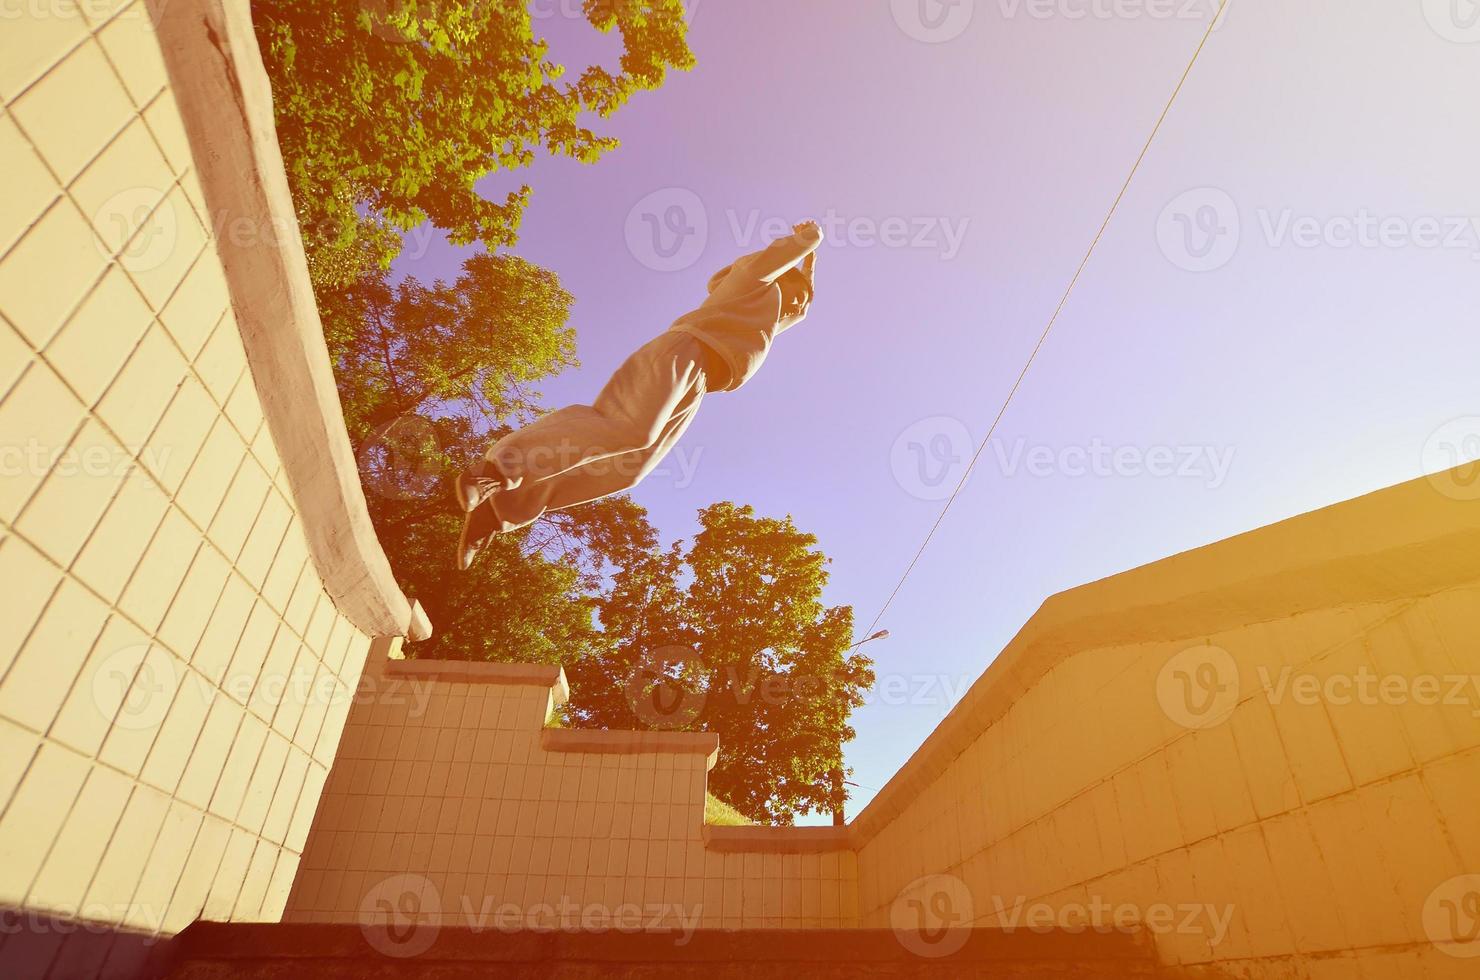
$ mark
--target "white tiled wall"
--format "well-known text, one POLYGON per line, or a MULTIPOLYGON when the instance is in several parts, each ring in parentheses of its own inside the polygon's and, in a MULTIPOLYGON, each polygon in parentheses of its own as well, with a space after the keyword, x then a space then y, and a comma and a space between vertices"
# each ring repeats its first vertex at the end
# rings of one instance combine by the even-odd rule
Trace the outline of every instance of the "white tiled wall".
POLYGON ((195 918, 276 919, 283 907, 369 641, 338 613, 315 572, 247 364, 182 126, 143 2, 59 1, 7 5, 0 26, 0 523, 0 905, 93 919, 147 932, 177 930, 195 918))

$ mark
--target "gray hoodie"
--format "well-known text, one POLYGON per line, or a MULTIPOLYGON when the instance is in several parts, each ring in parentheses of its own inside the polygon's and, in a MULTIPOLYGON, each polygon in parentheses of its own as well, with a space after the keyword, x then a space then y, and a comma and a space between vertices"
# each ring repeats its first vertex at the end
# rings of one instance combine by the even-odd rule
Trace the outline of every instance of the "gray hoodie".
POLYGON ((706 377, 706 387, 711 391, 729 391, 739 388, 756 373, 768 353, 775 336, 804 319, 807 310, 796 316, 782 317, 782 291, 777 281, 819 247, 823 238, 817 230, 807 229, 771 243, 767 248, 744 257, 716 273, 708 283, 709 295, 698 309, 676 320, 670 330, 688 333, 716 352, 728 369, 728 377, 706 377))

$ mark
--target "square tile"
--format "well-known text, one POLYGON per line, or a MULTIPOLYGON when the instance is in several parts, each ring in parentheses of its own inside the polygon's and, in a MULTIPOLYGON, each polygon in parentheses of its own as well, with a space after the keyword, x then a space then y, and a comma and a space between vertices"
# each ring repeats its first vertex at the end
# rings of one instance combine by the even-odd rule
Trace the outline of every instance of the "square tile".
POLYGON ((13 626, 0 633, 0 677, 5 673, 60 582, 62 574, 60 569, 24 540, 12 535, 0 538, 0 581, 7 583, 7 587, 0 590, 0 620, 13 626))
POLYGON ((45 350, 45 358, 89 406, 94 405, 125 365, 130 355, 151 324, 153 316, 141 297, 120 270, 110 266, 100 281, 45 350))
POLYGON ((12 16, 7 18, 5 31, 0 32, 0 102, 10 102, 29 84, 63 60, 67 52, 88 38, 88 26, 79 13, 74 2, 60 0, 45 7, 48 16, 12 16))
MULTIPOLYGON (((65 59, 11 104, 10 110, 46 161, 64 184, 69 184, 124 126, 135 113, 134 107, 97 43, 88 40, 72 50, 65 59)), ((7 24, 7 33, 15 26, 12 22, 7 24)))
POLYGON ((20 515, 16 527, 59 564, 65 567, 72 563, 133 467, 131 456, 96 420, 89 418, 76 437, 53 466, 47 478, 20 515))
POLYGON ((7 475, 0 483, 0 520, 12 521, 49 472, 53 462, 70 442, 84 418, 85 408, 46 364, 33 363, 0 406, 0 447, 5 447, 7 475))
POLYGON ((136 451, 145 444, 186 375, 186 364, 163 330, 156 325, 150 328, 98 405, 96 411, 124 445, 136 451))
POLYGON ((224 418, 218 418, 177 494, 176 503, 202 527, 210 527, 213 519, 225 500, 228 489, 247 455, 245 445, 224 418))
POLYGON ((64 198, 56 202, 0 261, 0 311, 35 348, 42 349, 62 326, 67 316, 103 273, 108 257, 80 212, 70 200, 64 198))
POLYGON ((142 652, 148 649, 150 639, 120 615, 114 615, 108 621, 80 671, 50 731, 50 737, 88 756, 97 754, 120 712, 142 659, 142 652))
POLYGON ((114 18, 97 33, 97 38, 135 104, 144 107, 165 88, 167 80, 166 70, 150 18, 141 14, 145 5, 138 1, 131 10, 135 15, 125 15, 114 18))
POLYGON ((20 908, 32 882, 74 803, 91 767, 86 759, 57 745, 47 743, 42 746, 0 822, 0 902, 20 908))
POLYGON ((72 566, 72 573, 111 602, 116 601, 161 522, 169 501, 155 481, 135 467, 127 475, 96 528, 72 566))
POLYGON ((140 456, 141 463, 170 494, 177 493, 194 464, 219 413, 218 408, 195 377, 186 375, 140 456))
POLYGON ((177 185, 144 220, 119 257, 119 262, 155 311, 162 311, 183 280, 186 273, 208 246, 205 232, 182 190, 177 185))
POLYGON ((141 251, 151 247, 152 239, 136 236, 175 184, 175 177, 142 120, 135 117, 71 185, 70 195, 89 222, 109 258, 129 248, 141 251))
POLYGON ((0 686, 0 712, 11 720, 43 733, 51 726, 108 617, 109 610, 90 593, 71 579, 64 579, 0 686))
POLYGON ((61 194, 61 189, 27 139, 8 115, 0 114, 0 173, 6 174, 6 193, 0 200, 0 257, 4 254, 61 194))
POLYGON ((161 320, 189 359, 193 360, 200 354, 212 332, 230 306, 229 294, 224 274, 214 248, 208 248, 203 251, 161 313, 161 320))
POLYGON ((64 909, 80 907, 90 881, 104 855, 113 830, 121 818, 133 788, 133 781, 105 767, 95 766, 90 769, 75 806, 62 826, 55 845, 42 868, 29 899, 34 905, 64 909))
POLYGON ((154 100, 143 113, 143 117, 175 174, 180 175, 191 169, 193 163, 189 141, 173 93, 167 90, 154 100))
POLYGON ((166 515, 123 593, 118 605, 148 630, 157 629, 202 541, 199 531, 178 511, 170 508, 166 515))

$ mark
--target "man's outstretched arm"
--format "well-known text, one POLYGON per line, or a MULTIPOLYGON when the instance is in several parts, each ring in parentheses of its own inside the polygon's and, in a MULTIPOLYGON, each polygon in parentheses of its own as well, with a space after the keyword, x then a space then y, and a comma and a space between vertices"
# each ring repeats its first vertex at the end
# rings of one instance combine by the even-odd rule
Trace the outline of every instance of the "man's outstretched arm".
MULTIPOLYGON (((825 238, 820 227, 816 222, 807 221, 797 225, 792 235, 777 240, 761 251, 745 257, 737 263, 736 271, 759 282, 773 283, 787 272, 808 260, 815 263, 815 254, 825 238)), ((810 266, 803 271, 810 272, 810 266)))

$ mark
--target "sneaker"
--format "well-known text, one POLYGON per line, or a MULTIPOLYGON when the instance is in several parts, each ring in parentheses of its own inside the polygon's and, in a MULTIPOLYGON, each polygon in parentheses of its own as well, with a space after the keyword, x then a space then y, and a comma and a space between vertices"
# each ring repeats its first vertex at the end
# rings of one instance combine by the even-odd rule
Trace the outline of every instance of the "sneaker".
POLYGON ((459 569, 465 571, 470 568, 480 551, 498 534, 501 523, 498 519, 493 507, 485 504, 477 507, 469 513, 465 519, 458 544, 457 560, 459 569))
POLYGON ((459 506, 464 513, 472 513, 495 493, 507 488, 507 479, 492 464, 485 460, 481 460, 460 473, 455 482, 455 491, 459 506))

